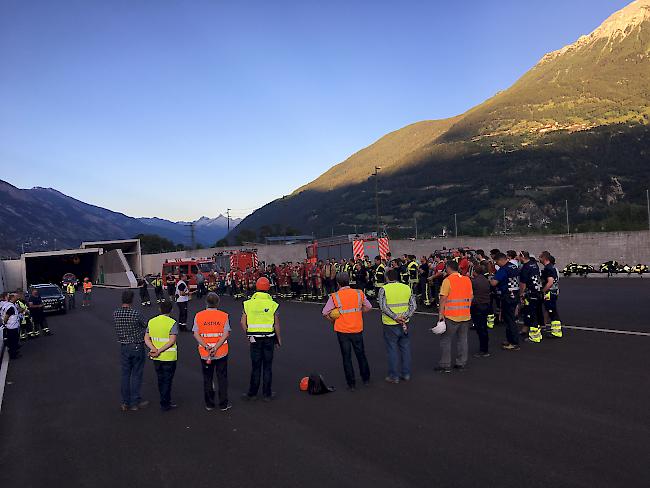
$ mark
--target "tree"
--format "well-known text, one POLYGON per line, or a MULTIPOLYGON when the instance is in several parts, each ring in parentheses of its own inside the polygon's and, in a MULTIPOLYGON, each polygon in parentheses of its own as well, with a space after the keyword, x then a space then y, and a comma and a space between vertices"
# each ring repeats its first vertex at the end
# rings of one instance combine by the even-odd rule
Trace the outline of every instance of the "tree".
POLYGON ((178 246, 168 239, 167 239, 156 234, 139 234, 133 237, 140 240, 141 248, 143 254, 149 254, 167 252, 178 250, 178 246))
POLYGON ((236 237, 237 245, 241 245, 245 242, 253 242, 255 241, 257 236, 255 231, 248 229, 242 229, 236 237))

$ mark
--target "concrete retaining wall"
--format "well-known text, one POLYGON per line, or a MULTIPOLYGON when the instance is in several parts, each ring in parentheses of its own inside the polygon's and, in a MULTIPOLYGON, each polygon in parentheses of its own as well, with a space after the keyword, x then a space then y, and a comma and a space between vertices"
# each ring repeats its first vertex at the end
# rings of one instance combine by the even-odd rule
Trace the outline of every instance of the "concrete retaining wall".
MULTIPOLYGON (((562 268, 569 262, 598 265, 610 259, 633 265, 641 263, 650 265, 650 231, 638 231, 636 232, 589 233, 570 235, 487 237, 464 237, 440 239, 410 240, 392 240, 390 244, 393 256, 398 256, 403 254, 428 255, 436 250, 449 249, 456 247, 469 247, 487 251, 494 248, 504 251, 512 249, 516 251, 526 250, 537 255, 542 251, 549 250, 556 258, 558 268, 562 268)), ((274 246, 259 246, 258 251, 260 260, 275 264, 286 261, 301 261, 306 257, 304 244, 274 246)), ((209 256, 216 252, 223 251, 222 247, 202 250, 175 252, 142 256, 144 273, 159 273, 165 259, 209 256)))
POLYGON ((4 270, 5 276, 5 282, 7 289, 6 291, 11 291, 23 286, 23 273, 22 262, 19 258, 14 260, 9 260, 3 261, 4 270))
POLYGON ((511 249, 517 251, 526 250, 536 255, 547 249, 556 259, 557 268, 562 268, 570 262, 598 265, 606 261, 613 260, 632 265, 641 264, 650 264, 650 231, 639 231, 637 232, 588 233, 570 235, 491 237, 478 238, 472 237, 464 237, 441 239, 432 239, 412 241, 408 240, 399 240, 391 241, 392 255, 397 256, 405 253, 420 256, 429 254, 435 250, 465 246, 486 251, 497 248, 504 252, 511 249))
POLYGON ((121 249, 114 249, 99 256, 98 261, 98 268, 104 274, 104 284, 109 286, 132 287, 137 287, 137 282, 128 262, 121 249))

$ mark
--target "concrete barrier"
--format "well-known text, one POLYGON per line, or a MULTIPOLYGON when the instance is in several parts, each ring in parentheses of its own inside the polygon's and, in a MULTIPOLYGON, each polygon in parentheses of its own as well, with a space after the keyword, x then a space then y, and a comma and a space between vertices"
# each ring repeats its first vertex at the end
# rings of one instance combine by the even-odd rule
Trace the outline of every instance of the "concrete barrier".
POLYGON ((466 246, 475 249, 482 249, 488 253, 492 248, 497 248, 504 252, 511 249, 517 251, 527 250, 536 256, 546 249, 556 258, 556 265, 560 269, 570 262, 598 265, 610 260, 614 260, 631 265, 642 264, 650 264, 650 231, 637 231, 635 232, 585 233, 569 235, 504 236, 486 237, 465 237, 418 240, 395 240, 390 243, 392 254, 398 256, 405 253, 419 256, 428 255, 435 250, 448 249, 466 246))

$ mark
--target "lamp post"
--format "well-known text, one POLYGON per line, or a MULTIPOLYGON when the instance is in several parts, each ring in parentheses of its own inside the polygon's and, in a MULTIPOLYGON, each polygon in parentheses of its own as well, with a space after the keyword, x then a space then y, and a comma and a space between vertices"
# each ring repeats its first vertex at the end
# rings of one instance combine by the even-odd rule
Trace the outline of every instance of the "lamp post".
POLYGON ((375 178, 375 192, 376 214, 376 227, 377 235, 380 236, 380 226, 379 209, 378 186, 378 177, 381 167, 375 166, 373 174, 375 178))

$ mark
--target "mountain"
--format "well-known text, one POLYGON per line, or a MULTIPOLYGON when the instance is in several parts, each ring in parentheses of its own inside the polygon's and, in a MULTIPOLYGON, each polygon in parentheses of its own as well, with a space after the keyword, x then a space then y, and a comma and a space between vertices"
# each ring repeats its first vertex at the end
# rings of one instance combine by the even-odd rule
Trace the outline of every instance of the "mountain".
MULTIPOLYGON (((189 231, 184 222, 173 223, 162 219, 138 219, 79 201, 51 188, 20 189, 0 179, 0 256, 13 256, 19 253, 24 244, 26 250, 32 251, 78 247, 82 241, 121 239, 131 238, 138 234, 157 234, 178 243, 188 243, 190 236, 189 231)), ((207 246, 213 244, 227 233, 227 223, 225 217, 220 216, 215 219, 204 217, 195 222, 197 241, 207 246)), ((238 220, 231 219, 231 226, 236 225, 238 220)))
MULTIPOLYGON (((180 242, 188 244, 190 240, 190 225, 194 224, 195 239, 197 243, 207 246, 211 246, 220 239, 226 236, 228 232, 228 220, 226 216, 220 215, 215 218, 211 218, 203 216, 194 221, 182 221, 174 222, 156 217, 150 218, 142 217, 137 219, 141 222, 147 225, 163 228, 170 234, 179 234, 184 235, 182 239, 174 242, 180 242)), ((237 218, 230 218, 230 229, 234 229, 242 219, 237 218)), ((166 233, 161 235, 169 238, 166 233)))
POLYGON ((461 234, 486 235, 504 232, 504 208, 506 232, 564 231, 567 201, 573 231, 638 229, 646 226, 645 193, 650 175, 650 0, 637 0, 613 15, 589 35, 581 36, 575 43, 546 55, 512 86, 467 112, 446 120, 418 122, 388 134, 289 195, 270 203, 248 216, 231 235, 246 233, 248 240, 264 226, 289 226, 316 236, 376 230, 374 167, 381 166, 377 183, 381 227, 392 236, 411 236, 417 224, 420 235, 437 235, 445 228, 453 231, 455 216, 461 234))

